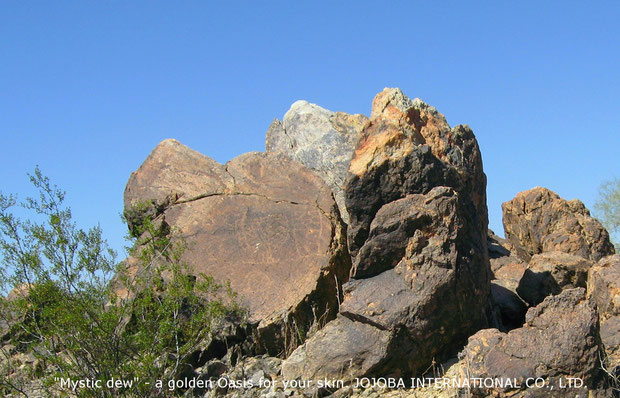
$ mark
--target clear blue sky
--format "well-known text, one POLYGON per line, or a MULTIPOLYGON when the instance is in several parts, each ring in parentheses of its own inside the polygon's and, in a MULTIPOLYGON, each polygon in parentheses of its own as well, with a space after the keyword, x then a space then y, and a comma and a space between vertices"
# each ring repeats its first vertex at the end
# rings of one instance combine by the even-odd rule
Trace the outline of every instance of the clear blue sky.
POLYGON ((580 198, 591 208, 601 181, 620 175, 620 1, 480 2, 448 1, 331 2, 85 1, 6 1, 0 2, 0 190, 5 193, 27 191, 27 174, 38 164, 51 179, 68 192, 68 200, 80 225, 100 224, 113 247, 121 249, 125 230, 119 218, 125 181, 160 141, 170 137, 222 162, 248 151, 264 150, 264 134, 274 116, 280 118, 295 100, 304 99, 332 110, 369 114, 373 96, 387 86, 399 86, 409 97, 419 97, 438 108, 452 125, 466 122, 473 128, 481 147, 488 180, 488 200, 491 228, 502 233, 500 204, 523 190, 544 185, 566 198, 580 198))

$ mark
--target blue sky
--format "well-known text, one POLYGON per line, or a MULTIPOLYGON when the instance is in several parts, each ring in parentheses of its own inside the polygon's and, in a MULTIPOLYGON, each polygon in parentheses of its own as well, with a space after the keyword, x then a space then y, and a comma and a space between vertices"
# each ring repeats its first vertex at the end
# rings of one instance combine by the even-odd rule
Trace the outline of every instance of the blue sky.
POLYGON ((521 191, 537 186, 546 186, 568 199, 579 198, 591 209, 601 181, 620 175, 620 1, 581 2, 563 1, 537 2, 388 1, 314 2, 3 1, 0 5, 0 191, 27 193, 27 175, 36 165, 66 192, 76 220, 85 227, 99 222, 113 247, 121 250, 125 231, 119 217, 124 186, 129 176, 163 138, 174 138, 222 163, 244 152, 264 149, 264 134, 273 118, 280 118, 295 100, 304 99, 335 111, 369 114, 373 96, 387 86, 401 87, 409 97, 420 97, 446 115, 450 124, 469 123, 478 138, 488 179, 488 200, 491 228, 502 233, 500 204, 521 191))

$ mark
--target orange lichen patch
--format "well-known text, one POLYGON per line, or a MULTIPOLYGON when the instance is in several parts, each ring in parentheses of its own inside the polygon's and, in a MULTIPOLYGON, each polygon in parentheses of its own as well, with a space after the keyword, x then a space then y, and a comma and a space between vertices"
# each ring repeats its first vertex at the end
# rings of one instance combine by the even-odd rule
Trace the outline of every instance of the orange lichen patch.
POLYGON ((411 140, 407 140, 400 130, 395 126, 387 126, 383 125, 379 134, 370 134, 364 138, 356 150, 353 158, 350 164, 349 171, 354 174, 360 176, 364 174, 373 165, 378 164, 390 158, 399 158, 411 152, 414 144, 411 140))
POLYGON ((377 95, 374 100, 370 120, 364 128, 363 133, 364 138, 359 145, 351 162, 349 172, 359 176, 365 173, 374 164, 378 164, 389 158, 397 159, 408 154, 415 145, 428 144, 432 152, 437 158, 446 161, 445 156, 446 148, 452 144, 451 129, 443 115, 419 100, 412 101, 405 97, 400 90, 386 89, 377 95))
POLYGON ((445 121, 445 119, 435 118, 432 114, 422 111, 420 115, 420 120, 424 122, 420 129, 420 133, 424 138, 426 142, 430 147, 433 154, 440 160, 446 160, 444 156, 446 147, 450 145, 450 127, 445 121))

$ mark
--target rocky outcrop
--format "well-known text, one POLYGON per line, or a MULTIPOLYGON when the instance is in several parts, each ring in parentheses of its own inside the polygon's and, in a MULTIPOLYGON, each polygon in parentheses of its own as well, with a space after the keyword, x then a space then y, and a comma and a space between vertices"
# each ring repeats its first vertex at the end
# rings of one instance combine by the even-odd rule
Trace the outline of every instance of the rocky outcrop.
POLYGON ((563 252, 596 261, 603 257, 614 253, 614 248, 610 242, 608 233, 597 220, 592 217, 581 201, 577 200, 566 201, 553 192, 545 188, 538 187, 528 191, 520 192, 514 199, 502 205, 504 226, 506 239, 517 249, 517 253, 529 262, 529 257, 535 254, 553 251, 563 252))
POLYGON ((363 115, 351 115, 341 112, 331 112, 317 105, 302 101, 296 101, 284 116, 282 121, 274 120, 266 133, 266 152, 282 154, 302 164, 320 176, 331 188, 343 220, 348 224, 349 218, 344 201, 343 187, 348 168, 363 127, 368 118, 363 115))
POLYGON ((486 322, 485 306, 489 292, 488 279, 479 280, 489 276, 478 268, 483 262, 471 257, 471 231, 465 227, 467 221, 466 210, 459 200, 459 196, 452 188, 438 187, 425 194, 410 195, 383 206, 375 217, 368 240, 359 253, 364 262, 357 262, 351 274, 357 278, 345 285, 340 320, 331 323, 294 352, 283 364, 284 375, 289 378, 326 377, 338 367, 347 379, 354 377, 395 375, 403 376, 421 373, 434 358, 445 357, 460 346, 471 332, 486 322))
POLYGON ((484 235, 479 247, 486 253, 487 210, 486 205, 486 178, 482 169, 482 162, 478 146, 471 129, 466 124, 450 128, 444 116, 434 108, 417 99, 411 100, 398 89, 385 89, 374 98, 371 117, 364 129, 349 168, 349 175, 345 184, 345 200, 351 219, 348 231, 349 245, 352 255, 356 256, 368 237, 373 219, 382 206, 411 194, 425 194, 435 187, 444 186, 453 188, 469 208, 469 223, 484 235))
POLYGON ((507 387, 493 390, 480 389, 472 392, 477 396, 524 397, 552 397, 585 396, 583 388, 567 388, 567 377, 575 377, 581 379, 587 389, 595 391, 603 387, 603 375, 599 366, 600 344, 598 333, 598 318, 594 301, 585 298, 585 288, 566 289, 561 295, 547 297, 541 304, 527 312, 526 323, 523 327, 506 333, 493 329, 482 330, 471 337, 467 346, 460 355, 461 374, 470 377, 514 379, 520 388, 507 387), (527 388, 526 383, 528 378, 541 378, 549 386, 555 388, 527 388))
POLYGON ((185 252, 184 259, 196 273, 206 273, 221 282, 229 281, 244 306, 249 309, 249 321, 258 328, 258 349, 276 355, 295 347, 318 318, 332 319, 337 311, 341 283, 348 278, 350 264, 346 251, 344 228, 329 188, 316 175, 290 159, 273 154, 251 153, 240 156, 223 165, 172 140, 166 140, 157 146, 138 170, 131 175, 125 191, 125 212, 134 231, 139 231, 139 224, 144 217, 158 217, 162 223, 176 228, 191 248, 185 252))
MULTIPOLYGON (((543 187, 524 192, 503 205, 506 240, 487 232, 486 185, 479 148, 471 129, 465 125, 450 127, 442 114, 419 99, 410 100, 398 89, 385 89, 374 98, 371 117, 329 111, 304 101, 295 102, 281 121, 275 119, 266 135, 266 153, 249 153, 222 165, 169 139, 160 144, 130 179, 125 194, 125 212, 133 235, 139 234, 145 218, 156 218, 164 231, 178 229, 191 246, 185 257, 195 271, 207 273, 222 281, 229 280, 249 312, 253 346, 247 349, 249 331, 228 323, 192 357, 193 372, 205 378, 300 380, 337 379, 349 384, 359 377, 420 377, 431 367, 462 350, 459 363, 450 368, 451 375, 513 379, 520 387, 466 391, 479 395, 530 397, 601 394, 605 378, 599 360, 605 348, 610 370, 617 364, 620 327, 617 298, 620 268, 618 256, 604 257, 614 252, 607 233, 578 200, 566 201, 543 187), (525 388, 525 379, 533 377, 557 386, 568 377, 579 377, 587 389, 546 390, 525 388), (247 352, 264 353, 285 358, 254 357, 245 362, 247 352), (244 348, 226 349, 232 343, 244 348), (602 314, 599 331, 598 307, 602 314)), ((270 387, 247 392, 247 396, 322 395, 335 391, 270 387)), ((335 396, 365 395, 349 385, 337 391, 335 396)), ((244 396, 242 391, 209 391, 209 395, 244 396)), ((428 393, 412 389, 409 396, 428 393)))
POLYGON ((418 99, 410 100, 399 89, 386 89, 374 99, 372 114, 350 164, 345 190, 345 199, 350 218, 348 244, 354 258, 351 282, 344 286, 344 300, 341 306, 341 321, 330 325, 299 348, 283 365, 288 377, 319 376, 334 366, 347 368, 350 377, 392 374, 407 375, 421 373, 435 358, 440 359, 458 348, 470 334, 487 324, 487 308, 490 289, 486 239, 487 217, 485 197, 485 182, 480 155, 474 136, 467 126, 449 127, 442 114, 418 99), (373 352, 352 345, 349 359, 364 366, 348 365, 337 336, 347 336, 350 328, 357 330, 361 340, 375 347, 373 352))

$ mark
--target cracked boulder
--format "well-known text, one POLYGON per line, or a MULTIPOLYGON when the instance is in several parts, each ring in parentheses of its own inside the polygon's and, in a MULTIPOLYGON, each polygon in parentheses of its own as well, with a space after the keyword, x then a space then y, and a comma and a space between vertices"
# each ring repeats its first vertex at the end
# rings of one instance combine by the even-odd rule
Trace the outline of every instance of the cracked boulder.
POLYGON ((242 303, 249 311, 249 321, 257 330, 256 351, 280 355, 298 345, 318 318, 331 319, 337 312, 341 282, 347 281, 350 265, 346 250, 345 230, 329 188, 321 179, 298 163, 277 154, 249 153, 238 157, 223 165, 186 147, 174 140, 165 140, 157 146, 136 172, 132 173, 125 191, 125 213, 135 234, 143 217, 156 217, 179 232, 189 246, 183 257, 193 271, 210 275, 220 282, 228 281, 242 303))
POLYGON ((469 338, 468 346, 458 355, 461 359, 459 365, 461 377, 509 379, 515 381, 510 385, 492 390, 482 388, 472 391, 474 396, 521 397, 571 397, 606 396, 602 394, 595 395, 604 387, 604 376, 599 365, 599 357, 601 350, 599 336, 598 317, 594 302, 585 296, 585 288, 566 289, 558 296, 549 296, 537 307, 528 309, 525 326, 506 333, 493 329, 482 330, 469 338), (582 388, 567 388, 568 377, 580 377, 584 384, 582 388), (526 381, 541 378, 546 383, 544 388, 527 388, 526 381))
POLYGON ((467 206, 460 201, 460 195, 451 188, 438 186, 425 195, 419 194, 410 195, 385 205, 380 209, 372 223, 367 243, 360 250, 359 257, 364 259, 353 272, 355 278, 344 286, 344 300, 341 305, 339 320, 331 323, 294 352, 283 364, 283 372, 288 378, 325 377, 337 369, 346 378, 420 375, 436 359, 447 358, 462 346, 468 337, 486 323, 486 305, 489 293, 488 266, 482 251, 476 252, 477 230, 468 224, 467 206), (348 340, 357 340, 364 344, 352 344, 348 340), (351 337, 351 330, 355 330, 355 338, 351 337))
POLYGON ((343 188, 348 168, 363 127, 368 118, 363 115, 350 115, 343 112, 333 112, 305 101, 296 101, 284 116, 282 121, 274 120, 268 130, 266 136, 266 152, 282 154, 302 164, 320 176, 332 190, 343 220, 348 224, 349 216, 345 206, 343 188))
POLYGON ((598 220, 592 217, 582 202, 576 199, 568 201, 561 198, 555 193, 545 188, 538 187, 530 190, 518 193, 515 198, 502 204, 503 214, 503 221, 506 239, 517 249, 517 253, 527 261, 535 254, 554 251, 558 251, 585 258, 596 262, 603 257, 614 253, 614 249, 610 241, 608 233, 598 220))

